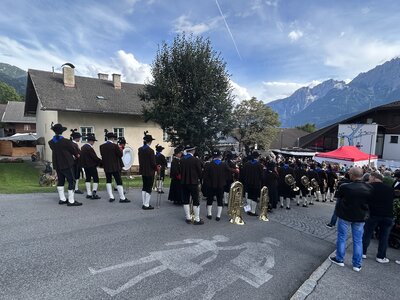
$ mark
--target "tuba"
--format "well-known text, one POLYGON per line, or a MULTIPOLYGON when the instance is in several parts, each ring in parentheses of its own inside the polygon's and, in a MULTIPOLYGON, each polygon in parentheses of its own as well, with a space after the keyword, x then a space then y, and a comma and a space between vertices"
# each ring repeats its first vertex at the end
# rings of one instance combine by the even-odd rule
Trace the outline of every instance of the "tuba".
POLYGON ((268 189, 265 185, 261 190, 260 195, 260 213, 259 220, 264 221, 269 221, 268 216, 268 208, 269 200, 268 189))
POLYGON ((244 188, 242 183, 238 181, 236 181, 231 185, 228 198, 228 214, 230 217, 230 223, 238 225, 244 225, 245 223, 241 215, 241 211, 243 206, 243 194, 244 188))
POLYGON ((304 187, 306 187, 308 191, 310 191, 314 188, 312 187, 311 186, 310 181, 308 177, 304 175, 304 176, 301 177, 301 183, 302 183, 304 187))
POLYGON ((312 188, 316 191, 320 191, 320 187, 318 181, 314 178, 311 179, 311 184, 312 188))
POLYGON ((287 174, 285 177, 285 183, 290 186, 293 191, 296 192, 299 190, 299 187, 296 186, 296 181, 292 174, 287 174))

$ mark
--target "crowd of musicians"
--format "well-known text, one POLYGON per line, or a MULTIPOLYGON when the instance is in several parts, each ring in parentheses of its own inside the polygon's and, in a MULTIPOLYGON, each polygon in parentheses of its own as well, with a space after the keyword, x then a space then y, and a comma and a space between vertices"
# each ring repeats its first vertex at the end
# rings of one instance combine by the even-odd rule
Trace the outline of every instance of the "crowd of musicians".
MULTIPOLYGON (((213 220, 213 204, 216 199, 216 209, 215 220, 220 222, 223 206, 227 204, 230 188, 233 182, 240 181, 244 187, 243 195, 247 203, 246 208, 248 216, 258 216, 258 204, 261 190, 265 185, 268 189, 269 202, 268 207, 270 211, 279 207, 289 210, 293 199, 298 206, 307 207, 317 201, 334 201, 334 193, 340 179, 338 175, 340 170, 334 168, 330 165, 322 165, 310 160, 304 160, 271 156, 261 158, 259 152, 254 151, 248 156, 236 155, 230 151, 221 152, 216 149, 201 159, 196 156, 196 146, 176 147, 169 170, 171 181, 168 197, 175 204, 183 206, 185 219, 188 224, 200 225, 205 223, 200 217, 200 195, 207 200, 205 217, 213 220)), ((84 172, 87 199, 97 200, 101 198, 97 193, 99 182, 97 167, 103 168, 106 178, 106 189, 109 203, 115 201, 113 190, 117 192, 120 203, 130 203, 125 194, 121 174, 123 167, 122 157, 126 141, 122 138, 118 139, 114 133, 105 130, 105 142, 100 145, 100 158, 92 147, 97 140, 94 134, 88 134, 84 146, 77 145, 83 136, 75 130, 71 130, 70 138, 64 138, 63 133, 68 129, 60 124, 56 124, 51 126, 55 134, 49 142, 52 153, 52 162, 58 178, 57 187, 60 205, 79 206, 83 204, 75 200, 74 194, 84 194, 79 189, 79 182, 82 168, 84 172), (64 186, 66 180, 68 184, 68 199, 65 195, 64 186), (111 184, 114 178, 115 187, 111 184)), ((157 144, 154 152, 152 145, 154 139, 146 130, 143 137, 143 145, 138 149, 139 173, 142 177, 142 210, 152 210, 151 196, 155 186, 157 194, 164 193, 163 184, 168 162, 162 153, 163 147, 157 144)))

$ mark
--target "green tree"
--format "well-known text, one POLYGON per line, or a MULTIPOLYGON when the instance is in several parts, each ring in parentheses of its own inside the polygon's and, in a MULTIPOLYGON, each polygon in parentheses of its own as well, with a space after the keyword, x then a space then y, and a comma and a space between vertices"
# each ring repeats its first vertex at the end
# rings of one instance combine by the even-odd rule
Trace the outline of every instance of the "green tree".
POLYGON ((22 101, 22 99, 21 95, 18 94, 14 88, 7 84, 3 82, 0 82, 0 103, 2 104, 6 104, 8 100, 9 101, 22 101))
POLYGON ((236 135, 240 145, 240 150, 244 149, 248 155, 257 143, 257 148, 265 150, 268 149, 271 143, 274 139, 278 131, 277 127, 280 125, 278 114, 262 102, 253 97, 249 100, 244 100, 235 107, 234 114, 236 121, 237 134, 236 135))
POLYGON ((307 132, 311 133, 315 131, 316 131, 316 127, 315 124, 311 123, 307 123, 301 126, 296 126, 296 128, 307 132))
POLYGON ((152 74, 153 78, 145 87, 144 92, 141 96, 142 100, 149 101, 149 105, 143 110, 146 121, 151 120, 159 124, 168 133, 168 139, 173 145, 184 144, 193 144, 203 149, 211 147, 217 140, 219 133, 226 134, 232 129, 233 120, 232 116, 233 100, 229 79, 229 75, 225 69, 226 65, 218 53, 213 50, 210 41, 201 37, 186 36, 184 33, 175 37, 172 45, 167 45, 164 41, 159 48, 152 66, 152 74))

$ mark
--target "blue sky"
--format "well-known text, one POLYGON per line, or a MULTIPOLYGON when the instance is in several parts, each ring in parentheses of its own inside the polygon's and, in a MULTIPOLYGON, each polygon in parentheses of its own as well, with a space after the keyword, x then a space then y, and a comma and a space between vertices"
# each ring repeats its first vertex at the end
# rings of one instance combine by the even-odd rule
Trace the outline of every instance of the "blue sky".
POLYGON ((210 38, 213 47, 225 60, 238 100, 254 96, 266 102, 287 96, 299 87, 317 83, 328 79, 349 80, 383 62, 400 55, 400 1, 314 0, 117 0, 111 1, 95 0, 68 1, 40 0, 2 0, 2 8, 0 12, 0 61, 14 65, 26 70, 30 68, 50 71, 53 65, 58 72, 64 62, 74 63, 78 75, 96 77, 98 72, 122 73, 124 81, 143 83, 150 77, 150 66, 161 41, 171 42, 176 34, 183 31, 210 38))

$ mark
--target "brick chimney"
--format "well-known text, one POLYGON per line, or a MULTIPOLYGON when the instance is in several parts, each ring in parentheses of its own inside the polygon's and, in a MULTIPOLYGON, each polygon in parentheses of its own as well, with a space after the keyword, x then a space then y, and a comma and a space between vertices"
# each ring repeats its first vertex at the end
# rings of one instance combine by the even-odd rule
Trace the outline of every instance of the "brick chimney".
POLYGON ((121 75, 119 74, 112 74, 113 80, 113 84, 115 89, 121 89, 121 75))
POLYGON ((108 80, 108 76, 110 75, 103 73, 98 73, 98 79, 104 80, 108 80))
POLYGON ((75 87, 74 65, 71 64, 71 63, 67 63, 62 65, 63 75, 63 82, 65 87, 75 87))

